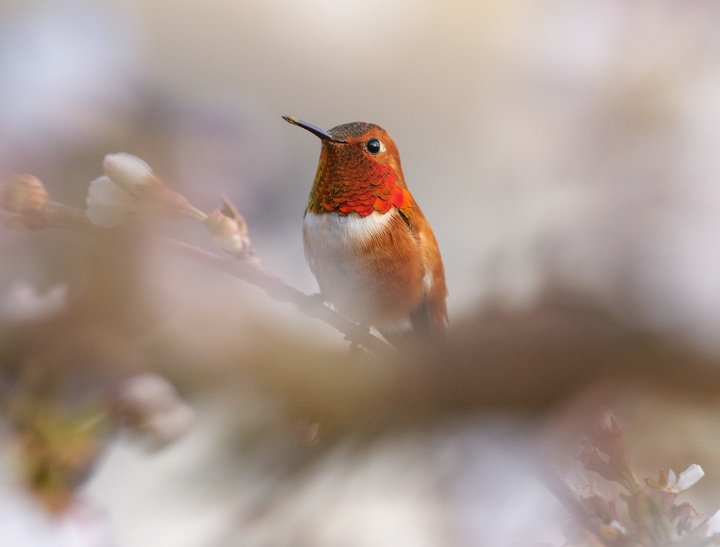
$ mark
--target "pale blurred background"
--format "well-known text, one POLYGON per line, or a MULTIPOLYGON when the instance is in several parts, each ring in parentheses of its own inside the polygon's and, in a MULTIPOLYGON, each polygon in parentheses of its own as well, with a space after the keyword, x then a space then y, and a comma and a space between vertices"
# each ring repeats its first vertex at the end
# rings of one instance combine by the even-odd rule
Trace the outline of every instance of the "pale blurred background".
MULTIPOLYGON (((314 403, 313 382, 324 386, 322 367, 303 385, 303 367, 333 357, 321 366, 343 370, 346 344, 338 333, 234 279, 145 247, 109 249, 70 232, 22 233, 0 230, 0 292, 8 293, 19 279, 44 289, 67 284, 70 303, 102 320, 76 345, 97 370, 78 364, 81 381, 149 369, 163 372, 185 392, 199 413, 193 435, 151 457, 125 443, 114 444, 86 487, 87 499, 105 512, 118 546, 132 547, 263 545, 362 546, 506 545, 514 541, 561 542, 562 508, 522 465, 520 454, 503 447, 532 438, 561 439, 573 448, 582 438, 567 421, 590 400, 614 410, 642 470, 702 464, 708 476, 697 506, 711 513, 720 505, 714 370, 720 336, 720 4, 697 0, 481 0, 293 0, 240 1, 236 0, 1 0, 0 5, 0 179, 22 171, 42 178, 52 199, 83 208, 89 182, 101 174, 104 154, 124 151, 144 158, 167 184, 209 212, 227 195, 245 216, 261 264, 307 293, 317 291, 302 251, 301 220, 320 151, 317 139, 281 121, 285 113, 326 128, 350 121, 372 121, 387 129, 399 147, 408 185, 433 226, 448 274, 450 324, 457 328, 457 353, 481 369, 506 347, 525 342, 512 317, 530 327, 540 347, 554 336, 535 329, 546 295, 560 289, 579 295, 594 325, 607 321, 628 340, 639 330, 708 360, 713 382, 694 385, 694 366, 684 373, 682 355, 655 375, 647 357, 632 384, 620 382, 598 396, 605 366, 622 376, 637 356, 591 360, 613 342, 558 336, 569 366, 556 374, 572 385, 535 397, 507 386, 528 374, 542 385, 545 354, 531 350, 503 382, 503 366, 495 367, 504 391, 468 403, 469 409, 372 434, 342 434, 298 456, 293 429, 298 413, 333 403, 314 403), (489 330, 502 332, 497 353, 472 346, 489 330), (676 378, 687 374, 689 387, 682 396, 673 391, 676 378), (643 373, 662 386, 644 394, 643 373), (572 387, 576 364, 589 380, 572 387), (498 325, 492 313, 510 316, 498 325)), ((208 236, 182 221, 166 230, 199 246, 211 248, 208 236)), ((352 431, 360 420, 344 416, 331 418, 352 431)), ((353 372, 372 384, 373 374, 353 372)), ((571 314, 568 325, 584 332, 571 314)))

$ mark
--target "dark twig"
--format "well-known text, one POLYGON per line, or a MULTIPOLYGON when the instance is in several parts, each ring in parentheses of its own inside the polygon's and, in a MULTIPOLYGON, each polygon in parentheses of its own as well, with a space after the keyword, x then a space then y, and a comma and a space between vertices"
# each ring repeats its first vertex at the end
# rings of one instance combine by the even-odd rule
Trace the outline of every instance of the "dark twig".
MULTIPOLYGON (((252 250, 244 221, 232 203, 225 198, 221 209, 208 215, 190 205, 184 197, 171 191, 137 157, 106 156, 106 172, 122 182, 115 192, 127 193, 129 198, 172 216, 197 220, 204 224, 219 247, 234 254, 226 256, 218 255, 173 239, 165 239, 166 243, 177 252, 200 263, 228 273, 262 289, 273 299, 293 304, 305 315, 317 318, 338 330, 356 347, 363 347, 380 357, 397 357, 398 353, 394 348, 355 323, 339 314, 319 300, 292 287, 273 274, 260 268, 252 257, 252 250)), ((104 233, 107 229, 95 226, 83 210, 49 201, 47 192, 39 179, 28 175, 16 177, 0 187, 0 222, 12 229, 40 230, 54 227, 78 231, 92 235, 104 233)), ((103 183, 118 186, 106 176, 103 183)), ((123 229, 133 231, 132 227, 126 225, 123 229)))
POLYGON ((239 278, 265 291, 272 299, 294 305, 299 311, 308 316, 317 318, 344 334, 353 344, 361 346, 380 357, 394 358, 398 356, 397 350, 365 329, 359 328, 357 324, 341 315, 312 295, 308 295, 286 283, 278 277, 254 264, 251 260, 241 257, 225 257, 169 238, 168 243, 178 253, 197 262, 214 268, 239 278))

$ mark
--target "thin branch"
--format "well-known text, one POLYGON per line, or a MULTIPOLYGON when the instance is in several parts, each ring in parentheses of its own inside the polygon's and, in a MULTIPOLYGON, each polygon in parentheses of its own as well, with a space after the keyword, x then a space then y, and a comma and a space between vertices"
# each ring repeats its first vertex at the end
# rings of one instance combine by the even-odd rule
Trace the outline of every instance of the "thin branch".
POLYGON ((286 283, 281 279, 270 272, 264 270, 246 258, 242 257, 226 257, 168 238, 168 243, 176 252, 201 264, 209 266, 239 278, 263 290, 272 299, 294 305, 298 310, 307 316, 317 318, 336 329, 354 344, 359 345, 381 357, 397 357, 398 353, 394 348, 361 326, 341 315, 311 295, 308 295, 286 283))
MULTIPOLYGON (((344 317, 323 303, 320 299, 305 293, 289 285, 273 274, 260 268, 251 258, 250 253, 222 256, 171 238, 166 238, 165 242, 176 252, 197 262, 225 272, 260 288, 275 300, 292 304, 301 312, 307 316, 317 318, 339 331, 355 346, 362 346, 379 357, 396 358, 399 354, 392 346, 370 333, 368 329, 344 317)), ((0 209, 0 220, 9 227, 33 230, 57 228, 81 232, 90 235, 101 235, 110 229, 97 227, 89 221, 83 210, 49 201, 42 210, 18 212, 8 211, 0 209)), ((124 229, 130 231, 127 225, 124 229)))

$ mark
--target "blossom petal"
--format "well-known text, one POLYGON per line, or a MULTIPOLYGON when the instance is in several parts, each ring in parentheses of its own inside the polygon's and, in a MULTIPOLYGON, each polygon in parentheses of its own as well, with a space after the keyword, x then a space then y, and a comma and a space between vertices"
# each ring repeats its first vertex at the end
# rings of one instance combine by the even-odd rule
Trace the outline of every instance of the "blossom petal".
POLYGON ((123 153, 109 154, 105 156, 103 165, 106 175, 116 184, 127 192, 132 193, 135 186, 143 184, 154 177, 152 170, 148 164, 139 158, 129 154, 123 153))
POLYGON ((96 203, 102 203, 110 205, 120 205, 131 204, 133 201, 133 197, 121 188, 105 175, 92 181, 89 188, 88 201, 92 200, 96 203))
POLYGON ((708 527, 706 533, 706 537, 711 537, 716 534, 720 534, 720 509, 712 515, 712 516, 708 518, 707 523, 708 527))
POLYGON ((148 442, 148 448, 153 449, 158 449, 170 444, 185 436, 192 430, 196 420, 195 412, 189 405, 182 403, 167 411, 155 415, 142 425, 142 433, 144 433, 148 442))
POLYGON ((705 476, 705 473, 699 464, 692 464, 684 471, 679 476, 676 485, 676 492, 682 492, 688 489, 705 476))
POLYGON ((125 223, 129 220, 129 212, 124 209, 120 209, 116 207, 93 206, 86 210, 86 217, 96 226, 104 228, 111 228, 119 226, 125 223))
POLYGON ((133 198, 107 177, 103 176, 91 182, 86 203, 88 207, 86 211, 87 218, 94 224, 101 227, 114 227, 124 223, 129 219, 130 215, 136 208, 133 198))
POLYGON ((67 286, 57 286, 41 294, 35 287, 25 282, 16 282, 7 293, 2 295, 0 302, 0 316, 15 321, 29 321, 47 318, 57 313, 65 306, 67 298, 67 286))
POLYGON ((172 384, 164 377, 151 373, 145 373, 130 378, 122 382, 115 390, 113 398, 116 413, 130 429, 142 437, 147 444, 147 448, 160 448, 182 437, 192 429, 195 419, 195 412, 186 402, 182 400, 172 384))

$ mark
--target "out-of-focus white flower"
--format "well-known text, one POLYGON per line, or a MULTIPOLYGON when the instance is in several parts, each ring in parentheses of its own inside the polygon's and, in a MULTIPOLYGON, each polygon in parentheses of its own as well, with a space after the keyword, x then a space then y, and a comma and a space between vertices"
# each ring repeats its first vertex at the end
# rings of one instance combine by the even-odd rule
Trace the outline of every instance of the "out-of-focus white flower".
POLYGON ((162 376, 151 373, 144 373, 130 378, 121 383, 114 391, 113 396, 114 411, 124 424, 148 442, 152 448, 160 448, 181 438, 191 430, 195 420, 195 414, 192 408, 180 398, 177 392, 170 382, 162 376))
POLYGON ((677 477, 672 469, 669 470, 668 475, 668 483, 664 490, 668 492, 676 493, 680 493, 687 490, 704 477, 705 473, 699 464, 692 464, 677 477))
POLYGON ((576 467, 566 474, 563 479, 569 488, 579 497, 584 499, 592 496, 601 495, 598 489, 598 484, 595 480, 591 482, 585 473, 580 468, 576 467))
POLYGON ((135 199, 138 186, 145 186, 162 187, 161 183, 157 180, 148 164, 142 160, 129 154, 119 153, 106 155, 103 164, 106 175, 98 178, 91 182, 86 202, 87 206, 86 215, 91 222, 97 226, 109 228, 118 226, 128 221, 135 212, 139 211, 140 206, 135 199))
POLYGON ((178 404, 162 412, 157 413, 151 416, 147 421, 142 424, 142 429, 141 433, 151 442, 152 448, 161 448, 180 439, 189 433, 192 429, 195 423, 195 412, 189 405, 178 399, 178 404))
POLYGON ((151 413, 173 405, 178 397, 177 391, 167 379, 157 374, 151 373, 143 373, 126 379, 116 388, 115 393, 122 404, 131 406, 134 410, 144 413, 151 413))
POLYGON ((62 514, 49 516, 46 510, 25 492, 5 487, 0 490, 0 535, 3 545, 47 547, 111 547, 117 545, 113 537, 109 522, 102 512, 80 500, 76 500, 62 514))
POLYGON ((128 194, 133 195, 137 187, 143 185, 156 183, 158 182, 152 170, 148 164, 135 156, 124 153, 118 153, 105 155, 103 166, 107 177, 119 187, 127 192, 128 194))
POLYGON ((118 226, 128 221, 137 208, 132 196, 116 184, 107 176, 102 176, 91 182, 86 202, 87 206, 86 215, 91 222, 97 226, 108 228, 118 226))
POLYGON ((30 321, 42 319, 49 317, 60 311, 65 306, 67 298, 67 286, 55 286, 42 294, 32 285, 24 281, 18 281, 0 298, 0 316, 12 321, 30 321))
POLYGON ((207 218, 206 214, 190 205, 185 197, 169 189, 155 175, 147 163, 137 157, 123 153, 106 155, 103 164, 106 175, 97 179, 91 183, 87 200, 86 216, 94 225, 102 227, 114 227, 129 221, 133 214, 139 212, 160 214, 176 218, 181 217, 190 218, 204 222, 207 218))
POLYGON ((706 534, 708 538, 716 534, 720 534, 720 510, 717 510, 712 516, 708 518, 707 523, 707 529, 706 534))

